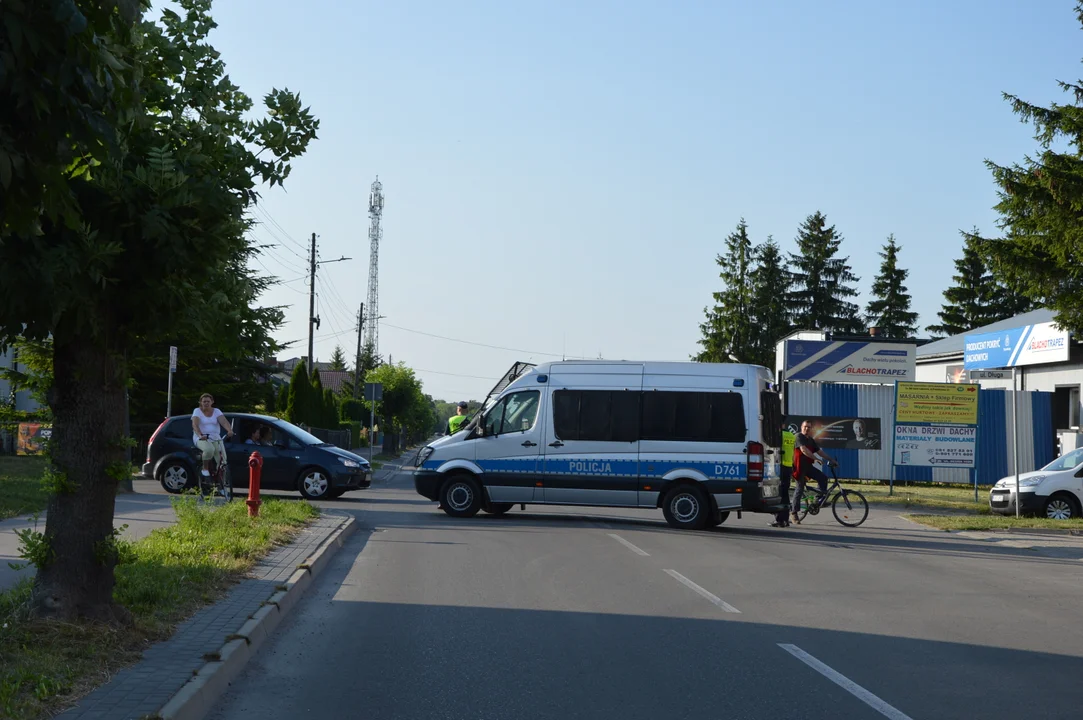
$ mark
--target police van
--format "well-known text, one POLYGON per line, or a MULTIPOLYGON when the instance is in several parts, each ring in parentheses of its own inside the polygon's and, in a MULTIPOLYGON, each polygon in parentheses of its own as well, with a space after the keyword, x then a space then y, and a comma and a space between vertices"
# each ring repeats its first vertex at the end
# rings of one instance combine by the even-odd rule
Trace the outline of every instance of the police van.
POLYGON ((471 517, 482 511, 497 515, 527 504, 605 507, 660 508, 670 526, 695 530, 724 522, 732 511, 777 513, 780 509, 781 402, 769 370, 755 365, 665 362, 560 361, 538 365, 516 364, 488 397, 481 411, 458 431, 421 448, 415 459, 414 485, 419 494, 440 504, 448 516, 471 517))

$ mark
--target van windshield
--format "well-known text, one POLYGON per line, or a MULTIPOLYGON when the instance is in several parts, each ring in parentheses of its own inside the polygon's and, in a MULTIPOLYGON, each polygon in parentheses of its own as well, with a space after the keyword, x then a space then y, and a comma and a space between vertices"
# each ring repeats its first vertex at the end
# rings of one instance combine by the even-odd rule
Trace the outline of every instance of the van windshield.
POLYGON ((1054 471, 1070 470, 1083 463, 1083 448, 1079 448, 1062 456, 1043 468, 1043 470, 1054 471))

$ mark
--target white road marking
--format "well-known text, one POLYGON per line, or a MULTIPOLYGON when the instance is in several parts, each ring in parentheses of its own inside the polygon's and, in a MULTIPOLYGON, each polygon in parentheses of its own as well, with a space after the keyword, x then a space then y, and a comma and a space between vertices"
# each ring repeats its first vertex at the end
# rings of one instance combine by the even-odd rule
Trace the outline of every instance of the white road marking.
POLYGON ((794 645, 780 643, 779 646, 824 676, 861 700, 878 712, 891 720, 912 720, 911 718, 870 692, 807 653, 794 645))
POLYGON ((735 613, 740 613, 740 611, 734 607, 687 578, 675 570, 665 569, 666 573, 705 598, 726 612, 735 613))
POLYGON ((634 552, 641 556, 649 556, 649 554, 618 535, 613 533, 608 533, 609 536, 634 552))

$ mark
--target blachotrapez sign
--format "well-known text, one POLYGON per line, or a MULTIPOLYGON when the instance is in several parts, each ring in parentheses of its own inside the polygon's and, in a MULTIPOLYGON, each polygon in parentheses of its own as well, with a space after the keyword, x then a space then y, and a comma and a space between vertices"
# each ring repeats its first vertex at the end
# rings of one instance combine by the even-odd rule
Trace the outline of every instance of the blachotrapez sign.
POLYGON ((1069 358, 1069 331, 1059 329, 1052 323, 1041 323, 1003 331, 966 335, 964 341, 964 364, 966 371, 991 368, 1005 368, 1036 364, 1066 362, 1069 358))
POLYGON ((787 380, 830 382, 892 384, 898 381, 913 381, 915 376, 916 344, 863 342, 787 340, 785 344, 785 372, 787 380))

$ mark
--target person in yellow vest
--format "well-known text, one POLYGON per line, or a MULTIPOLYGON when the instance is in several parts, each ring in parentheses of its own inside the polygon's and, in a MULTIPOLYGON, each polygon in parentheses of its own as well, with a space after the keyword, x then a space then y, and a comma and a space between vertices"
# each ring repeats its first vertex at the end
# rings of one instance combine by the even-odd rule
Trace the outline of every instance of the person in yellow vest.
POLYGON ((783 419, 782 428, 782 438, 780 480, 780 492, 787 503, 776 515, 776 521, 770 525, 774 527, 790 527, 789 513, 790 485, 793 470, 792 466, 796 435, 788 429, 787 423, 783 419))
POLYGON ((456 408, 456 415, 450 418, 447 425, 447 435, 453 435, 459 431, 468 418, 467 417, 468 402, 464 401, 460 401, 456 408))

